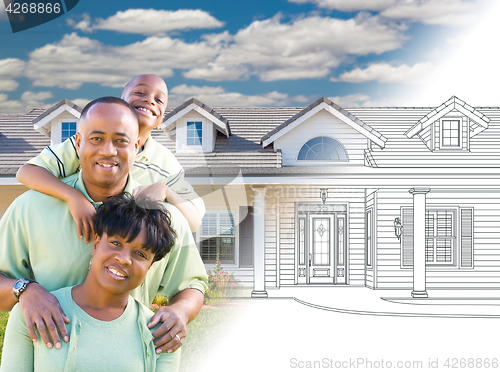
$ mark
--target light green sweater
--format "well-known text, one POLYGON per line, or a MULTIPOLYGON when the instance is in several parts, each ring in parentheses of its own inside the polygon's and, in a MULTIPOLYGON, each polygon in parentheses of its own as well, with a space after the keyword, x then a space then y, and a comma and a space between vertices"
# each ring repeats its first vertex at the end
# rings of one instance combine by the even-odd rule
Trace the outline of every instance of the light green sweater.
POLYGON ((87 371, 91 372, 104 371, 136 372, 143 371, 178 371, 180 358, 180 352, 156 354, 152 339, 152 331, 146 327, 154 312, 130 297, 124 313, 118 318, 112 321, 100 321, 90 316, 75 303, 71 296, 71 286, 53 292, 59 301, 62 308, 71 321, 67 328, 70 335, 70 343, 62 342, 62 349, 48 349, 39 335, 37 343, 33 343, 29 336, 23 315, 18 304, 13 308, 9 318, 5 335, 0 372, 30 372, 87 371))

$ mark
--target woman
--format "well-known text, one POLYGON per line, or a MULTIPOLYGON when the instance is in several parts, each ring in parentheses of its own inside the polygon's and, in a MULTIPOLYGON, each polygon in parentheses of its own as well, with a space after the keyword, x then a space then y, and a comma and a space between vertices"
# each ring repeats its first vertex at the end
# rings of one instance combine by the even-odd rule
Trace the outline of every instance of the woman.
POLYGON ((12 309, 7 326, 2 356, 1 371, 114 371, 178 371, 180 352, 156 354, 152 338, 152 331, 147 326, 153 312, 129 296, 131 291, 141 285, 150 267, 169 252, 174 243, 175 233, 170 226, 170 217, 167 210, 159 203, 144 200, 140 201, 127 196, 108 198, 98 209, 94 224, 94 241, 88 276, 82 285, 63 288, 54 292, 64 311, 71 321, 67 327, 70 335, 70 343, 63 343, 60 348, 47 349, 40 336, 35 344, 30 338, 18 304, 12 309))

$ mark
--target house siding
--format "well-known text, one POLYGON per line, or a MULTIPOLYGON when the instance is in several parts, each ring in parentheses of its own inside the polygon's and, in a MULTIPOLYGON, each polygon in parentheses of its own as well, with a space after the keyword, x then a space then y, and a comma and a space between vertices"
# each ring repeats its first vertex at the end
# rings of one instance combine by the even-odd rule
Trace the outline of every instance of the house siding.
MULTIPOLYGON (((473 268, 439 267, 427 266, 426 277, 427 288, 432 289, 455 288, 500 288, 500 231, 497 227, 500 223, 500 191, 486 190, 482 191, 432 188, 426 196, 426 202, 427 208, 441 206, 464 208, 473 208, 473 268)), ((377 204, 378 214, 377 219, 378 231, 377 246, 378 264, 377 281, 378 287, 387 289, 400 288, 410 289, 413 283, 412 268, 401 268, 401 248, 400 243, 394 234, 393 225, 394 218, 400 216, 401 206, 412 207, 413 199, 407 190, 380 190, 377 194, 377 204)), ((458 230, 460 222, 457 218, 456 224, 458 230)), ((459 231, 456 238, 459 239, 459 231)))
MULTIPOLYGON (((293 186, 288 188, 284 187, 277 192, 285 196, 275 199, 267 198, 266 211, 266 285, 275 286, 289 286, 297 284, 296 273, 296 257, 298 246, 296 239, 297 234, 296 219, 296 203, 303 203, 320 204, 320 187, 293 186), (279 257, 276 263, 276 246, 278 246, 279 257), (279 221, 278 226, 275 221, 279 221)), ((352 286, 364 286, 365 282, 365 189, 335 189, 328 192, 327 204, 339 204, 347 205, 347 227, 348 284, 352 286)))
POLYGON ((321 110, 311 117, 279 138, 274 143, 274 150, 282 150, 283 162, 283 166, 296 165, 301 165, 305 166, 316 165, 324 165, 326 162, 303 162, 297 161, 297 155, 301 147, 310 139, 320 136, 327 136, 333 138, 343 145, 348 155, 349 162, 336 162, 335 165, 351 164, 364 165, 364 151, 367 146, 367 141, 366 137, 328 112, 321 110))

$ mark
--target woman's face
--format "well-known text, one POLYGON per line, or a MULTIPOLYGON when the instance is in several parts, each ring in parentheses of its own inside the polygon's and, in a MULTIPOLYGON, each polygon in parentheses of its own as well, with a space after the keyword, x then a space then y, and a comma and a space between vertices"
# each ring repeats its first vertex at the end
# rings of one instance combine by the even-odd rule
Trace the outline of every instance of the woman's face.
POLYGON ((102 237, 96 236, 94 240, 93 256, 89 275, 94 275, 102 287, 112 293, 119 294, 129 292, 137 287, 141 284, 153 262, 154 254, 149 250, 143 248, 146 238, 146 232, 144 228, 132 242, 127 243, 127 238, 123 238, 115 236, 108 236, 104 232, 102 237))

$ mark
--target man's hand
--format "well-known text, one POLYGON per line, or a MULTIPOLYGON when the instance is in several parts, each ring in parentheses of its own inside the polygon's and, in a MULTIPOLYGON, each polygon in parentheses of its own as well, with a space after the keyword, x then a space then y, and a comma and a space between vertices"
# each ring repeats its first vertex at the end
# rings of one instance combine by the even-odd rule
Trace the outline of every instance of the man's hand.
POLYGON ((158 310, 151 319, 148 325, 149 329, 155 327, 160 322, 164 323, 153 333, 154 342, 157 354, 167 351, 169 353, 174 351, 181 347, 187 335, 187 316, 180 311, 169 307, 165 307, 158 310))
POLYGON ((57 349, 61 348, 60 333, 64 342, 69 342, 69 338, 65 323, 70 323, 69 319, 64 313, 57 299, 38 283, 30 283, 24 292, 19 297, 20 308, 25 318, 28 331, 31 338, 35 343, 38 340, 34 328, 35 324, 44 342, 48 348, 52 348, 54 344, 57 349))
POLYGON ((85 242, 88 243, 92 240, 93 236, 93 223, 96 212, 95 207, 87 200, 83 194, 79 192, 74 193, 75 197, 67 200, 67 204, 70 212, 74 219, 77 227, 78 233, 80 238, 85 238, 85 242))
POLYGON ((169 306, 159 309, 151 319, 148 325, 149 329, 154 327, 160 322, 164 322, 153 334, 154 343, 158 354, 165 351, 172 352, 181 347, 187 335, 187 324, 194 319, 202 308, 204 297, 203 293, 195 289, 186 289, 176 294, 169 302, 169 306))

